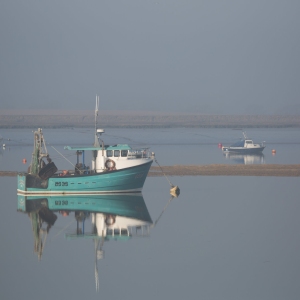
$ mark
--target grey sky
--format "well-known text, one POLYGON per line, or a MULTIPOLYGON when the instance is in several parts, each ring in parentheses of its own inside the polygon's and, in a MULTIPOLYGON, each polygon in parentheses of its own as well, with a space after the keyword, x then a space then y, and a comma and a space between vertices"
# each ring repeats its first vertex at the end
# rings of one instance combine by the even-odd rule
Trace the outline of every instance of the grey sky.
POLYGON ((96 92, 100 95, 101 110, 140 110, 232 114, 261 114, 300 113, 300 32, 300 1, 256 0, 247 1, 237 0, 204 0, 154 0, 40 1, 16 1, 2 0, 0 4, 0 109, 31 108, 48 109, 93 109, 96 92))

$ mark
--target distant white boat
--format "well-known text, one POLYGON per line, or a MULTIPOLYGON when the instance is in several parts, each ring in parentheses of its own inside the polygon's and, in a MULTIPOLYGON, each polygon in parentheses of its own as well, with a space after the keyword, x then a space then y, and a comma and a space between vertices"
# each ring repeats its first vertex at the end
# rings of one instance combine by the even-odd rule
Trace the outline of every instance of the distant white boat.
POLYGON ((243 134, 244 138, 238 141, 232 145, 230 146, 223 146, 222 149, 225 153, 238 153, 242 154, 257 153, 261 153, 264 149, 265 147, 264 142, 257 144, 253 143, 253 140, 247 137, 245 132, 243 132, 243 134))

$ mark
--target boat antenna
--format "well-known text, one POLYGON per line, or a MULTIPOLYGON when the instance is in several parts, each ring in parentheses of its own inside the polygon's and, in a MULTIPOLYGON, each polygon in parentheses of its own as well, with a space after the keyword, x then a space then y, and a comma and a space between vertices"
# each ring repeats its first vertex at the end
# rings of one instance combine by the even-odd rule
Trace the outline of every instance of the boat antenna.
POLYGON ((104 240, 104 232, 102 229, 102 234, 101 243, 99 239, 98 242, 95 238, 94 242, 95 250, 95 276, 96 292, 100 291, 99 290, 99 281, 98 266, 97 261, 103 258, 104 252, 102 249, 103 248, 104 240))
POLYGON ((96 147, 100 147, 99 140, 98 142, 97 129, 97 119, 99 107, 99 97, 100 96, 96 95, 96 99, 95 112, 95 141, 94 146, 96 147))

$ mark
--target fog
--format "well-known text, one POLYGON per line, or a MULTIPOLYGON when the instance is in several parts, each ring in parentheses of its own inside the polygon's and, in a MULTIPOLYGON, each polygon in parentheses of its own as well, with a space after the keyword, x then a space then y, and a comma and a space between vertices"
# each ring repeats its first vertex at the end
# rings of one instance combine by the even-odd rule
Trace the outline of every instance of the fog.
POLYGON ((0 1, 0 109, 93 109, 96 94, 100 95, 100 108, 106 110, 192 112, 210 114, 300 114, 299 90, 300 60, 300 41, 299 37, 300 19, 298 15, 300 2, 270 0, 236 1, 163 0, 93 1, 0 1))

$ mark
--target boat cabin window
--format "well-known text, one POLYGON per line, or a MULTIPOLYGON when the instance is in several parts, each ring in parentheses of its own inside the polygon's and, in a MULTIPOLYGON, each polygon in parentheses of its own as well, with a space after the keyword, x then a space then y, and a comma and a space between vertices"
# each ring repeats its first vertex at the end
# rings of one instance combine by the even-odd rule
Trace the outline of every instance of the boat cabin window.
POLYGON ((120 150, 114 150, 114 157, 119 157, 120 155, 120 150))
POLYGON ((106 153, 107 158, 108 157, 112 157, 113 155, 113 150, 107 150, 106 153))
POLYGON ((233 147, 243 147, 244 146, 244 142, 245 141, 241 140, 239 141, 238 141, 232 145, 230 146, 233 147))
POLYGON ((246 140, 246 142, 245 140, 246 144, 252 144, 254 143, 250 140, 246 140))
POLYGON ((125 236, 123 235, 128 236, 129 235, 128 230, 123 228, 121 230, 121 235, 122 235, 125 236))
POLYGON ((121 157, 127 157, 128 154, 128 150, 121 150, 121 157))

